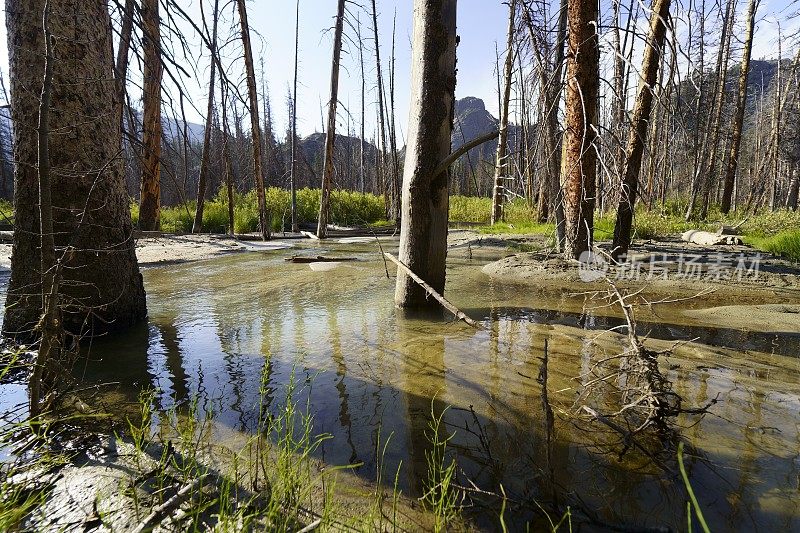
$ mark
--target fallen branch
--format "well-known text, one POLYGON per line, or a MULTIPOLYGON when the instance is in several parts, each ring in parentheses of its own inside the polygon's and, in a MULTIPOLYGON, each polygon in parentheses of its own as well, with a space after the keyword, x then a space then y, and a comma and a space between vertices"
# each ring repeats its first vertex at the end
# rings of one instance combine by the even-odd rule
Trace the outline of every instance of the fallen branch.
POLYGON ((200 476, 192 482, 184 486, 171 498, 160 505, 153 509, 151 513, 134 529, 132 533, 142 533, 153 530, 156 526, 183 503, 185 502, 192 493, 203 485, 209 475, 205 474, 200 476))
POLYGON ((336 258, 321 256, 313 257, 295 256, 285 258, 285 261, 295 263, 301 263, 303 264, 321 262, 350 262, 357 261, 357 259, 350 257, 340 258, 336 258))
POLYGON ((296 532, 298 533, 308 533, 315 530, 321 525, 322 521, 322 519, 318 519, 316 520, 305 527, 296 532))
POLYGON ((395 264, 418 284, 430 295, 440 303, 444 308, 455 316, 469 325, 477 329, 483 329, 482 325, 470 318, 442 296, 404 264, 387 251, 384 256, 391 260, 395 264))

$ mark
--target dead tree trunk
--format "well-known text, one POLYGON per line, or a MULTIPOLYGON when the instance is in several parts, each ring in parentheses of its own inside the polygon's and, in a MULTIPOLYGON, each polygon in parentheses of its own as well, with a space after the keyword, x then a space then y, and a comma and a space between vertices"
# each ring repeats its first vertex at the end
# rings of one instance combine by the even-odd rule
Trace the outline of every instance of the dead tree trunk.
POLYGON ((139 216, 139 228, 145 231, 156 231, 160 229, 160 215, 161 201, 160 194, 162 126, 161 109, 161 86, 163 74, 163 65, 161 59, 159 0, 143 0, 142 7, 143 38, 144 42, 143 97, 143 108, 142 173, 139 216))
MULTIPOLYGON (((402 195, 402 209, 399 260, 440 294, 444 292, 449 202, 448 189, 449 173, 447 169, 434 173, 450 152, 455 96, 456 70, 456 0, 415 0, 412 53, 411 106, 402 195)), ((431 307, 437 305, 417 283, 403 272, 398 272, 394 302, 400 308, 431 307)))
POLYGON ((387 143, 385 117, 384 94, 382 71, 381 67, 379 38, 377 22, 377 16, 376 1, 372 0, 372 14, 375 52, 377 79, 378 107, 378 119, 380 135, 380 145, 378 169, 382 178, 383 184, 387 219, 391 214, 389 195, 389 187, 393 186, 387 176, 386 165, 387 143))
POLYGON ((230 135, 229 128, 227 110, 228 106, 227 87, 221 75, 220 77, 220 93, 222 113, 222 154, 224 169, 224 181, 227 193, 228 213, 228 232, 230 236, 235 236, 235 217, 233 175, 233 166, 230 152, 229 139, 230 135))
POLYGON ((704 119, 703 111, 706 95, 705 87, 703 80, 705 73, 705 0, 700 0, 700 4, 697 8, 699 20, 698 37, 698 67, 694 67, 691 61, 689 62, 690 72, 686 76, 692 76, 691 70, 696 70, 698 80, 696 84, 697 93, 694 97, 696 101, 695 108, 695 122, 693 130, 693 148, 688 158, 692 160, 692 168, 689 203, 684 217, 687 222, 692 219, 699 194, 702 188, 702 177, 701 154, 703 150, 703 144, 707 138, 703 133, 707 123, 704 119))
POLYGON ((502 100, 499 138, 496 157, 491 218, 491 225, 501 221, 503 217, 503 204, 505 197, 505 182, 510 179, 507 150, 508 138, 509 104, 511 95, 514 54, 514 44, 516 0, 511 0, 509 7, 509 21, 507 37, 507 48, 504 69, 504 89, 502 95, 502 100))
POLYGON ((614 233, 612 257, 616 259, 627 253, 631 240, 631 232, 642 160, 651 114, 655 89, 663 52, 666 34, 666 22, 669 16, 670 0, 653 0, 652 7, 648 43, 645 48, 637 97, 634 108, 625 160, 620 203, 618 208, 614 233))
POLYGON ((733 31, 733 0, 729 0, 727 4, 723 22, 722 40, 717 61, 717 81, 712 108, 712 115, 710 148, 704 147, 701 154, 703 161, 700 168, 703 175, 700 178, 700 185, 703 190, 703 197, 701 206, 700 219, 706 219, 708 212, 711 191, 714 186, 717 154, 719 146, 721 119, 724 101, 728 62, 730 54, 730 42, 733 31))
POLYGON ((556 245, 558 250, 563 250, 565 235, 565 217, 563 193, 560 182, 561 146, 559 136, 559 119, 558 115, 562 90, 562 78, 565 55, 567 28, 568 0, 561 0, 555 53, 553 78, 549 86, 552 92, 548 98, 547 113, 547 131, 549 166, 550 170, 548 179, 549 183, 550 212, 555 222, 556 228, 556 245))
POLYGON ((260 127, 258 98, 249 27, 245 0, 237 0, 241 29, 241 36, 243 45, 249 98, 249 110, 251 121, 251 130, 253 149, 253 164, 254 180, 259 206, 259 228, 263 240, 269 240, 271 236, 271 222, 266 203, 264 184, 261 131, 260 127))
MULTIPOLYGON (((135 255, 129 206, 123 179, 120 124, 118 120, 110 19, 106 2, 102 0, 60 0, 52 3, 49 25, 53 35, 58 36, 53 71, 48 140, 50 189, 59 193, 52 195, 52 230, 44 230, 52 237, 56 252, 69 251, 64 256, 58 300, 69 304, 61 311, 64 328, 76 334, 94 334, 123 329, 143 319, 146 314, 144 290, 135 255), (76 80, 92 80, 93 90, 88 90, 76 80)), ((42 26, 45 0, 30 0, 23 5, 12 1, 6 3, 11 89, 11 115, 14 126, 15 180, 15 225, 10 282, 5 307, 4 334, 31 340, 42 309, 42 272, 37 130, 35 120, 40 103, 40 94, 32 88, 41 87, 45 53, 42 26)))
POLYGON ((210 160, 211 144, 211 134, 213 125, 214 97, 216 85, 217 32, 218 24, 219 0, 215 0, 212 17, 212 34, 209 41, 209 51, 212 57, 210 71, 210 75, 206 121, 204 133, 204 140, 200 171, 198 182, 197 202, 192 233, 199 233, 203 231, 203 214, 210 160))
POLYGON ((399 177, 399 158, 397 146, 395 110, 395 75, 396 71, 395 64, 396 22, 396 9, 393 21, 392 46, 391 50, 389 74, 389 147, 391 151, 392 175, 392 216, 394 219, 396 227, 400 228, 401 210, 401 185, 399 177))
MULTIPOLYGON (((775 211, 777 204, 778 184, 780 172, 781 118, 781 109, 782 71, 781 65, 782 57, 782 46, 780 29, 779 25, 778 32, 778 54, 776 78, 775 93, 773 101, 772 120, 772 128, 776 142, 769 147, 773 165, 771 170, 770 189, 770 210, 775 211)), ((736 206, 736 192, 734 191, 733 205, 736 206)))
MULTIPOLYGON (((621 0, 612 0, 613 10, 612 42, 614 57, 613 63, 614 67, 613 87, 614 93, 611 114, 612 124, 610 129, 614 136, 612 153, 614 166, 613 170, 620 182, 624 179, 624 165, 626 155, 624 141, 625 130, 624 126, 625 120, 627 95, 625 93, 625 59, 622 48, 620 33, 620 22, 621 0)), ((605 209, 601 205, 601 212, 605 209)), ((632 14, 628 13, 629 19, 632 14)))
POLYGON ((723 182, 724 186, 721 204, 721 212, 727 214, 730 210, 735 178, 737 170, 747 95, 747 81, 749 69, 755 20, 755 15, 759 5, 759 0, 749 0, 746 21, 746 32, 744 40, 743 56, 741 60, 735 113, 731 137, 731 145, 723 182))
POLYGON ((297 0, 296 5, 295 51, 294 63, 293 89, 291 115, 291 163, 290 178, 291 200, 291 228, 292 232, 297 233, 299 229, 297 214, 297 197, 296 193, 297 183, 297 148, 296 144, 297 137, 296 128, 297 122, 296 118, 297 108, 298 63, 299 61, 299 12, 300 0, 297 0))
POLYGON ((334 157, 336 130, 340 60, 345 9, 345 0, 339 0, 335 29, 331 76, 330 98, 328 112, 324 169, 321 190, 321 195, 317 234, 317 238, 325 238, 327 234, 327 225, 329 217, 329 205, 331 182, 334 176, 334 157))
POLYGON ((791 176, 786 207, 790 210, 797 211, 798 207, 798 198, 800 190, 800 173, 795 163, 790 170, 791 176))
POLYGON ((360 161, 359 190, 361 193, 365 193, 365 123, 366 101, 366 83, 363 40, 362 39, 360 18, 357 18, 357 38, 359 49, 359 57, 361 76, 361 113, 360 136, 360 161))
POLYGON ((126 0, 123 12, 121 16, 123 17, 115 68, 116 90, 117 119, 120 125, 121 131, 125 132, 124 121, 124 111, 126 104, 126 81, 128 65, 128 59, 134 19, 134 0, 126 0))
POLYGON ((61 350, 62 331, 58 314, 58 278, 56 271, 53 214, 50 174, 49 132, 49 118, 52 95, 53 67, 53 39, 49 29, 49 2, 45 1, 42 29, 44 35, 45 45, 44 74, 39 109, 37 133, 38 150, 37 155, 39 186, 40 239, 41 245, 40 261, 42 306, 40 328, 41 341, 30 380, 30 392, 29 405, 30 415, 34 420, 39 416, 43 377, 51 359, 58 357, 61 350))
POLYGON ((596 0, 579 0, 569 3, 567 12, 569 29, 567 64, 567 88, 565 104, 566 115, 563 142, 561 171, 564 195, 565 227, 564 257, 578 259, 583 252, 590 250, 592 237, 597 163, 596 139, 598 130, 597 115, 597 100, 599 89, 599 54, 597 28, 598 6, 596 0))

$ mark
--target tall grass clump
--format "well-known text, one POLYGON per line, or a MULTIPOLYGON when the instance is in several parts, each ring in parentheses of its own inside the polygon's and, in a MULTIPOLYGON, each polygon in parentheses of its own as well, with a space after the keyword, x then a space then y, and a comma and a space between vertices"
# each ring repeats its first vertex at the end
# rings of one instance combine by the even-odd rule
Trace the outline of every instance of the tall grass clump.
POLYGON ((427 464, 427 470, 426 491, 422 499, 429 511, 433 514, 434 522, 434 531, 438 533, 445 530, 460 518, 462 494, 455 486, 456 463, 454 459, 448 457, 447 446, 454 434, 443 436, 444 426, 443 419, 447 409, 443 410, 438 416, 435 412, 434 397, 431 402, 431 417, 426 434, 430 447, 425 453, 427 464))

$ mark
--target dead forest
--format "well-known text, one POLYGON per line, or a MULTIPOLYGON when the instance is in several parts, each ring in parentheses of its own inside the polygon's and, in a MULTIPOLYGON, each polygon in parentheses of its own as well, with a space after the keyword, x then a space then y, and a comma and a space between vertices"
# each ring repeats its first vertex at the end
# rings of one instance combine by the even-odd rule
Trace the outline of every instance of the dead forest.
POLYGON ((5 0, 7 60, 0 65, 0 294, 4 298, 0 376, 0 529, 115 531, 563 531, 788 530, 800 527, 797 497, 800 303, 800 31, 795 3, 754 0, 406 0, 291 0, 5 0))

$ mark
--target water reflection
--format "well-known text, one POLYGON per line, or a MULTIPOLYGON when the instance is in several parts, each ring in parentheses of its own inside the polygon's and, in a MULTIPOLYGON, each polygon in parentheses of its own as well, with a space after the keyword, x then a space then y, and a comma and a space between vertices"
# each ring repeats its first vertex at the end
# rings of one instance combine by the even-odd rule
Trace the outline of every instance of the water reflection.
MULTIPOLYGON (((308 397, 316 431, 333 435, 316 453, 329 464, 361 464, 356 473, 374 480, 382 463, 385 481, 390 485, 400 463, 402 491, 418 496, 424 493, 431 433, 430 416, 444 413, 439 438, 453 435, 450 445, 459 466, 459 478, 494 492, 502 485, 512 502, 507 519, 520 528, 525 520, 542 519, 537 505, 590 509, 597 523, 682 529, 685 519, 685 491, 670 458, 671 472, 664 472, 634 453, 622 461, 602 445, 617 438, 600 425, 577 425, 572 408, 582 380, 597 358, 620 348, 620 340, 588 329, 609 327, 615 319, 593 315, 530 311, 537 304, 528 293, 484 280, 477 264, 455 261, 448 272, 448 291, 456 305, 485 320, 488 329, 479 332, 458 322, 421 320, 394 312, 392 280, 385 280, 382 263, 370 260, 343 266, 331 273, 312 273, 306 265, 285 264, 277 255, 259 254, 146 271, 150 324, 115 339, 95 342, 84 373, 90 380, 123 382, 113 399, 123 413, 144 386, 157 389, 157 407, 165 410, 198 397, 201 412, 213 412, 221 434, 253 432, 259 424, 262 384, 266 408, 279 408, 292 373, 308 397), (547 454, 547 432, 538 377, 545 340, 549 341, 549 393, 555 412, 552 454, 547 454)), ((686 416, 679 421, 694 450, 687 458, 691 479, 712 529, 760 528, 785 530, 800 527, 797 491, 800 394, 800 360, 774 355, 734 352, 691 345, 678 350, 667 367, 676 390, 694 406, 718 400, 711 415, 701 420, 686 416)), ((709 329, 702 340, 723 346, 742 341, 745 350, 765 344, 755 336, 709 329)), ((697 332, 658 323, 658 335, 670 339, 699 336, 697 332)), ((782 337, 774 353, 789 351, 793 338, 782 337)), ((363 248, 343 249, 341 253, 370 259, 363 248)))

